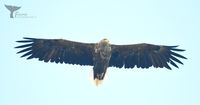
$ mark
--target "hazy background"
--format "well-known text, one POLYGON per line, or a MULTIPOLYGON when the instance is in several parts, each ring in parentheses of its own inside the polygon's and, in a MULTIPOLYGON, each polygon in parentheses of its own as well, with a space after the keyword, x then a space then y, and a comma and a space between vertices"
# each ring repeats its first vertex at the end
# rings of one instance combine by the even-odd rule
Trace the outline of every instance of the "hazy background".
POLYGON ((1 37, 0 46, 0 105, 74 105, 78 104, 85 105, 200 105, 200 83, 199 56, 199 41, 198 35, 200 35, 200 0, 109 0, 34 0, 30 1, 26 0, 0 0, 0 19, 1 29, 0 33, 1 37), (15 53, 20 50, 13 48, 19 44, 14 41, 23 39, 21 37, 52 38, 62 38, 75 41, 88 42, 97 42, 103 38, 108 38, 111 43, 117 44, 148 43, 166 45, 180 45, 179 48, 187 49, 182 54, 188 58, 188 60, 182 60, 185 65, 179 65, 179 69, 172 67, 172 71, 165 69, 156 69, 152 68, 144 70, 135 68, 133 69, 127 69, 109 68, 104 83, 97 88, 92 80, 92 67, 88 66, 80 66, 39 62, 37 59, 31 60, 26 60, 15 53), (10 13, 3 4, 21 6, 15 15, 18 14, 14 19, 9 18, 10 13))

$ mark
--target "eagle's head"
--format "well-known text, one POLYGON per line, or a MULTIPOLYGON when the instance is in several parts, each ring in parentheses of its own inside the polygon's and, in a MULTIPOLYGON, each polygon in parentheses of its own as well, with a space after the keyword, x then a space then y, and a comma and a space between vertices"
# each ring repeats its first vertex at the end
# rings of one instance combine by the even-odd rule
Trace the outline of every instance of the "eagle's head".
POLYGON ((105 38, 103 39, 98 43, 101 45, 105 46, 109 45, 109 40, 105 38))

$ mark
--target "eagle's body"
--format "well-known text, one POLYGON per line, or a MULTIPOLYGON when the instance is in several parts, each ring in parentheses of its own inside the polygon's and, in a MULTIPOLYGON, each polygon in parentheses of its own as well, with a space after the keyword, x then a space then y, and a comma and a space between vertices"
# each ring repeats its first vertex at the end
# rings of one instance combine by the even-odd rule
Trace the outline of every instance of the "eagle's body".
POLYGON ((167 64, 170 64, 178 68, 178 67, 175 62, 182 64, 184 64, 179 60, 176 58, 180 58, 187 59, 187 58, 175 52, 178 51, 180 52, 185 50, 175 48, 178 46, 168 46, 148 44, 144 43, 140 44, 124 45, 118 45, 110 44, 108 40, 106 39, 101 40, 99 43, 83 43, 60 39, 44 39, 28 38, 24 38, 25 40, 18 41, 16 42, 25 43, 29 43, 19 46, 15 47, 18 48, 25 48, 17 53, 27 52, 25 54, 20 57, 23 57, 28 56, 27 60, 28 59, 37 58, 41 61, 48 62, 62 63, 71 64, 88 65, 93 66, 94 81, 95 79, 96 81, 97 86, 100 82, 99 81, 103 80, 107 70, 107 68, 111 66, 120 68, 124 67, 125 68, 132 68, 136 66, 138 68, 148 68, 152 66, 158 68, 158 67, 162 68, 164 67, 171 70, 171 67, 167 64))
POLYGON ((94 80, 96 80, 96 84, 98 85, 99 83, 99 79, 100 81, 103 80, 108 66, 109 66, 109 62, 111 57, 111 47, 108 40, 106 39, 104 39, 102 40, 97 44, 96 44, 94 49, 95 51, 93 59, 94 65, 93 70, 94 80))

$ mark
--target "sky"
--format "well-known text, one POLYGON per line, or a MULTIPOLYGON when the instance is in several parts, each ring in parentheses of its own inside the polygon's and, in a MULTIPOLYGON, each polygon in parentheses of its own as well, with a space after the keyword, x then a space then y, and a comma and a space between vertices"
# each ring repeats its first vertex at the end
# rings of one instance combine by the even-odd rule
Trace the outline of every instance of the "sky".
POLYGON ((200 70, 198 70, 199 54, 200 49, 198 48, 200 31, 200 0, 50 0, 14 0, 0 0, 0 7, 1 39, 0 44, 1 51, 0 58, 1 65, 0 72, 0 105, 81 105, 101 105, 103 104, 118 105, 200 105, 200 75, 200 70), (27 60, 24 58, 20 58, 21 54, 16 54, 19 50, 13 47, 20 45, 14 41, 23 39, 23 37, 44 38, 48 38, 52 39, 61 38, 75 41, 95 43, 104 38, 108 38, 112 44, 125 44, 148 43, 160 45, 179 45, 179 48, 187 50, 180 53, 189 59, 182 61, 185 65, 178 64, 179 69, 171 66, 173 70, 149 68, 150 69, 141 69, 137 68, 131 69, 121 69, 112 67, 108 68, 108 71, 102 85, 96 87, 92 77, 92 66, 83 66, 63 64, 46 63, 38 61, 37 59, 27 60), (19 6, 22 8, 14 12, 14 18, 9 17, 10 12, 5 8, 4 4, 19 6))

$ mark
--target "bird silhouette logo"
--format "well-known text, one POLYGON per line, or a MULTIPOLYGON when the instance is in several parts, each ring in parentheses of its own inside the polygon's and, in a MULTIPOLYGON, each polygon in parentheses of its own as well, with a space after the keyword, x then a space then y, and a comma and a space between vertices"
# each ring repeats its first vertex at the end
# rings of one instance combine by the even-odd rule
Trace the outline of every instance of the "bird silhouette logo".
POLYGON ((14 18, 13 13, 22 7, 10 5, 5 5, 5 6, 10 12, 10 18, 14 18))

